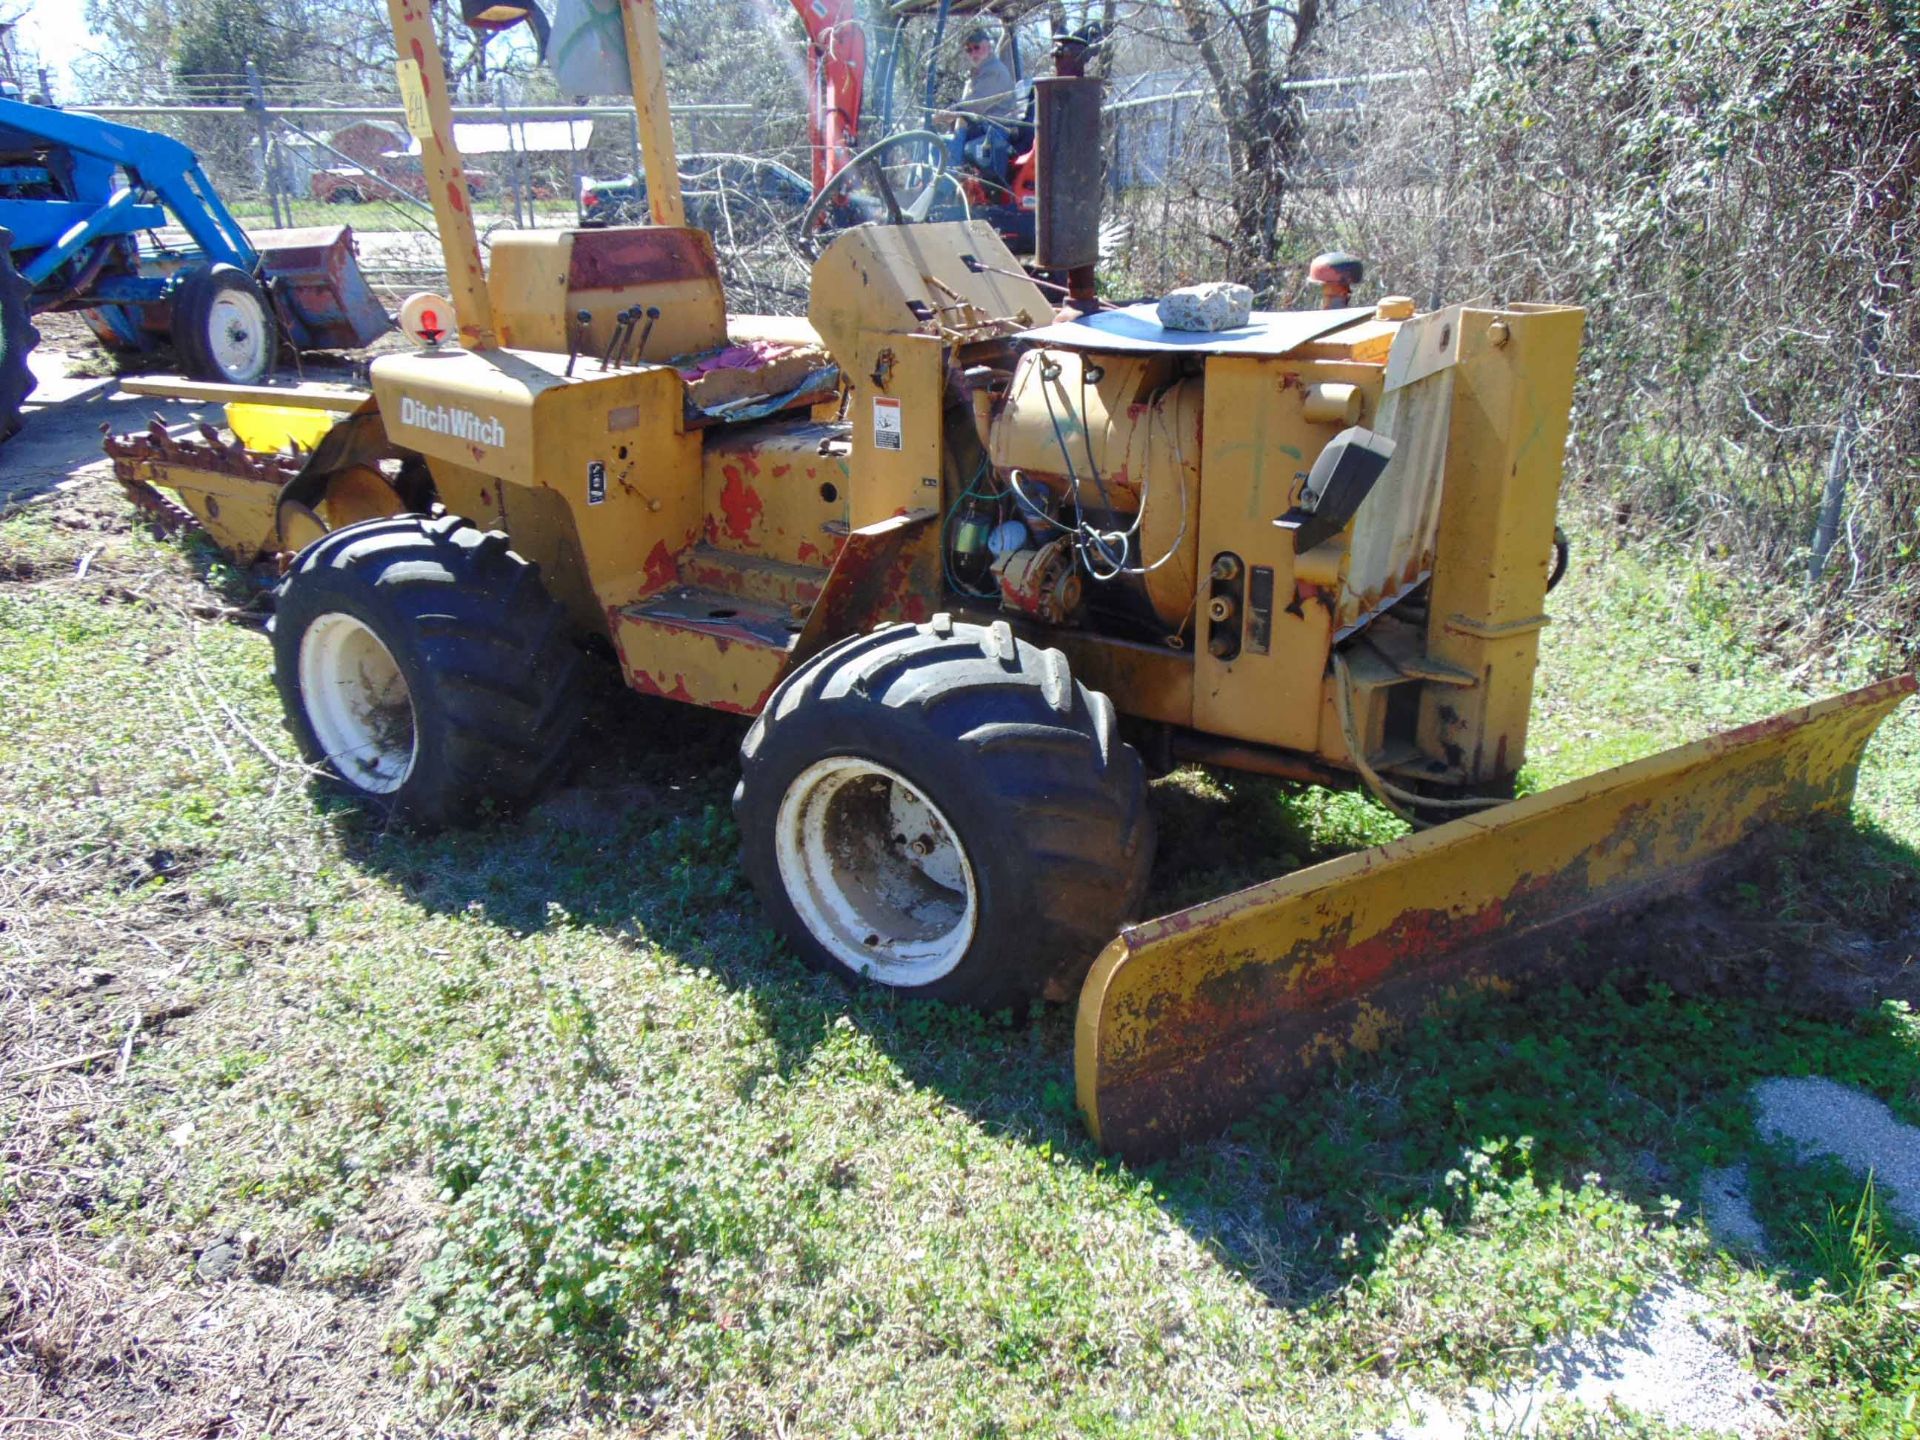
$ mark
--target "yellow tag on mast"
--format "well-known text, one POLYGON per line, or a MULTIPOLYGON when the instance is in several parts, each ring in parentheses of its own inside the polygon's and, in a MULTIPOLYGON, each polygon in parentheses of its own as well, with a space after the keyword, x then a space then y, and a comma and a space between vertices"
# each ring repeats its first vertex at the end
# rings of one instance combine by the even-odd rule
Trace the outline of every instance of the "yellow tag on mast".
POLYGON ((405 121, 408 131, 414 138, 424 141, 432 138, 434 133, 431 114, 422 77, 421 67, 415 59, 409 57, 398 60, 396 68, 397 78, 405 112, 405 121))

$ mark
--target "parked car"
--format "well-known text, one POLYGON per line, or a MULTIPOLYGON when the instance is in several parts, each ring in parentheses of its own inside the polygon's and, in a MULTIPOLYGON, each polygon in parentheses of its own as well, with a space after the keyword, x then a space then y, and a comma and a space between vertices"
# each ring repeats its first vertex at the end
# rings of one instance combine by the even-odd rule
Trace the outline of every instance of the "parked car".
MULTIPOLYGON (((796 222, 812 198, 811 186, 802 176, 778 161, 738 155, 693 155, 681 156, 681 187, 688 225, 724 234, 730 219, 734 228, 796 222)), ((582 179, 581 199, 585 223, 603 225, 646 223, 648 217, 645 177, 628 176, 614 179, 582 179)))
POLYGON ((314 172, 310 184, 310 194, 315 201, 331 204, 359 204, 380 196, 390 196, 392 192, 372 172, 356 167, 335 167, 314 172))
MULTIPOLYGON (((419 156, 402 155, 382 158, 376 171, 357 166, 339 166, 313 172, 309 193, 313 199, 322 203, 355 204, 394 198, 395 188, 416 199, 426 200, 427 192, 422 163, 419 156)), ((466 171, 469 194, 477 200, 497 190, 496 178, 488 172, 468 166, 466 171)))

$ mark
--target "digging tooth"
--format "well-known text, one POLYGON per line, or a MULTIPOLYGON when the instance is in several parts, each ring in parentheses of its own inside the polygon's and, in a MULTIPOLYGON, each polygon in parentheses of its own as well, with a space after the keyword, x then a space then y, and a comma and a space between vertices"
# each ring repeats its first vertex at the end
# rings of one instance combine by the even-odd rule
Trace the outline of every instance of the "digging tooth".
POLYGON ((105 448, 114 459, 114 477, 135 507, 154 517, 168 533, 205 530, 194 513, 139 476, 140 467, 154 463, 213 470, 248 478, 287 482, 302 469, 300 458, 250 452, 236 439, 225 442, 211 426, 199 426, 206 445, 173 438, 157 415, 144 433, 107 437, 105 448))
POLYGON ((131 468, 116 464, 114 468, 117 481, 132 503, 141 510, 156 517, 169 533, 185 529, 198 530, 202 528, 191 512, 167 497, 155 488, 131 474, 131 468))

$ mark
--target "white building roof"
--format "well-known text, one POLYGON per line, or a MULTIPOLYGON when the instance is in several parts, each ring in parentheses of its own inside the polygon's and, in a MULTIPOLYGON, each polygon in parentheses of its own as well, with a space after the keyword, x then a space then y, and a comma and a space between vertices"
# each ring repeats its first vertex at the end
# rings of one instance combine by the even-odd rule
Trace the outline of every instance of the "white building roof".
MULTIPOLYGON (((492 154, 514 152, 548 152, 585 149, 592 137, 594 122, 590 119, 496 122, 455 122, 453 140, 463 155, 492 154)), ((413 139, 402 153, 412 155, 421 154, 420 140, 413 139)))

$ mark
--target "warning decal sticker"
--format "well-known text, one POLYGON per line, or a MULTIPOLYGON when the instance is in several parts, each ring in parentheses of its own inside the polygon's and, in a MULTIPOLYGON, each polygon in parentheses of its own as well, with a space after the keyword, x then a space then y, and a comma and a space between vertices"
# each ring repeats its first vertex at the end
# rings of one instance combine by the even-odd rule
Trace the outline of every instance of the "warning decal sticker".
POLYGON ((898 398, 875 397, 873 403, 874 445, 876 449, 896 451, 903 450, 902 403, 898 398))

